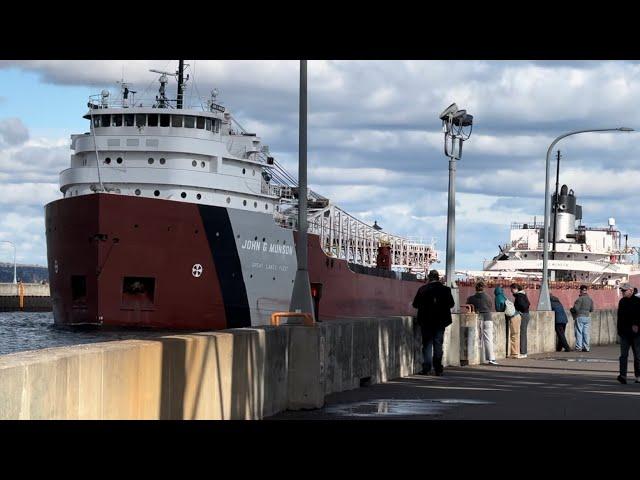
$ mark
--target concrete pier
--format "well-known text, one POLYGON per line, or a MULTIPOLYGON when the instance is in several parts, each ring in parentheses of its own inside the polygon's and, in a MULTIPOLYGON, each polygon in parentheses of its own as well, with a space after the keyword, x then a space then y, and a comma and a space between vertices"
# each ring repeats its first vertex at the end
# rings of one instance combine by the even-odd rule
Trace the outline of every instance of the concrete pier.
POLYGON ((49 285, 36 283, 20 283, 16 284, 10 283, 0 283, 0 312, 9 311, 51 311, 52 309, 49 285), (22 308, 20 303, 21 292, 22 287, 22 308))
MULTIPOLYGON (((412 317, 391 317, 332 321, 309 326, 260 327, 157 337, 151 339, 118 341, 32 351, 0 356, 0 419, 261 419, 287 410, 316 409, 324 406, 326 396, 413 375, 421 369, 421 331, 412 317)), ((480 362, 478 316, 454 315, 454 324, 445 331, 445 366, 475 365, 480 362)), ((555 352, 553 312, 531 312, 529 331, 529 354, 555 352)), ((615 312, 595 312, 592 321, 593 345, 615 342, 615 312)), ((496 314, 496 348, 499 359, 504 357, 506 340, 503 314, 496 314)))

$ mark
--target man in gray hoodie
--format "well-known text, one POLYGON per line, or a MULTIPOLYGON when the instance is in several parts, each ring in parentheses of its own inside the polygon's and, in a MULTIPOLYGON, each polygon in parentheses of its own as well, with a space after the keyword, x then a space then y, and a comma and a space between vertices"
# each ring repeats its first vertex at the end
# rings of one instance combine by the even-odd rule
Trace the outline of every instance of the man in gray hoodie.
POLYGON ((575 335, 576 339, 575 346, 575 351, 589 352, 590 314, 593 310, 594 305, 592 300, 587 293, 588 288, 585 284, 580 287, 580 293, 571 310, 575 317, 575 335))

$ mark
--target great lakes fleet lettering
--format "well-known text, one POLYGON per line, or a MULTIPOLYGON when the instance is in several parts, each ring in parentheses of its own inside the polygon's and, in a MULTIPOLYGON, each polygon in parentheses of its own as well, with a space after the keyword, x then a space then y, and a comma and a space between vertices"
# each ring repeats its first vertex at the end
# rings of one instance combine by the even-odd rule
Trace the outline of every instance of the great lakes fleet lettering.
POLYGON ((294 251, 293 247, 291 245, 287 245, 276 243, 270 243, 252 240, 245 240, 241 246, 242 249, 254 251, 261 251, 265 253, 274 253, 286 255, 293 255, 294 251))

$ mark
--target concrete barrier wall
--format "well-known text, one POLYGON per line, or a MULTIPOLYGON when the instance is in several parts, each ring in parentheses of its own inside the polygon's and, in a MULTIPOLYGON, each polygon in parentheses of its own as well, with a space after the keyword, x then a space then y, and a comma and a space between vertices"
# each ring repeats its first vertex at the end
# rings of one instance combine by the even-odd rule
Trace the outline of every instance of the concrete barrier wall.
MULTIPOLYGON (((31 296, 46 297, 50 296, 50 287, 48 284, 30 283, 23 283, 24 291, 24 296, 31 296)), ((0 296, 18 296, 18 285, 11 283, 0 283, 0 296)))
MULTIPOLYGON (((287 409, 320 408, 328 394, 409 375, 420 370, 422 359, 420 330, 412 317, 393 317, 378 319, 338 320, 318 324, 312 327, 294 326, 248 328, 160 337, 148 340, 128 340, 46 349, 0 356, 0 419, 259 419, 287 409)), ((480 362, 480 338, 476 314, 454 315, 454 323, 445 330, 444 362, 446 366, 459 366, 461 361, 475 364, 480 362)), ((529 328, 529 353, 553 352, 555 348, 554 322, 551 312, 533 312, 529 328)), ((615 312, 597 312, 592 319, 592 345, 615 342, 615 312)), ((504 358, 506 341, 504 315, 494 314, 497 358, 504 358)), ((573 329, 570 323, 569 338, 571 342, 573 329)))

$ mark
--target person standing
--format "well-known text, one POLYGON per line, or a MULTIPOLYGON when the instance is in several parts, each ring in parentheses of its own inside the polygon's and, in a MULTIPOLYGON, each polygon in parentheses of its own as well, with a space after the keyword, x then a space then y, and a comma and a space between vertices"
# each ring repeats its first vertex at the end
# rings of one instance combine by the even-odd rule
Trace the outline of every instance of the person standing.
POLYGON ((520 346, 518 358, 527 358, 527 328, 529 321, 529 311, 530 303, 525 291, 521 285, 515 283, 511 285, 511 290, 514 297, 514 304, 516 311, 521 316, 520 327, 520 346))
POLYGON ((492 314, 492 308, 490 299, 484 291, 484 283, 478 282, 475 286, 476 293, 467 298, 467 304, 473 305, 481 318, 482 333, 484 356, 484 361, 492 365, 497 365, 494 352, 494 332, 492 314))
POLYGON ((617 332, 620 338, 620 348, 621 354, 619 360, 619 375, 617 379, 621 384, 626 384, 628 356, 629 348, 632 348, 634 359, 634 374, 636 378, 635 382, 640 384, 640 298, 634 295, 632 286, 627 283, 621 285, 620 289, 623 293, 623 297, 619 300, 617 316, 617 332))
POLYGON ((576 342, 575 349, 576 351, 589 352, 590 328, 590 314, 593 310, 593 301, 587 293, 588 288, 585 284, 580 287, 580 293, 574 304, 573 309, 576 318, 575 321, 575 332, 576 342))
POLYGON ((427 375, 431 374, 432 365, 437 376, 443 376, 443 367, 442 363, 444 331, 452 322, 451 311, 455 304, 450 288, 440 282, 438 272, 433 270, 428 273, 428 283, 419 288, 413 302, 413 307, 418 310, 417 319, 422 331, 423 355, 423 368, 420 374, 427 375))
POLYGON ((570 347, 566 339, 565 331, 568 320, 563 306, 559 299, 553 295, 550 296, 551 307, 555 314, 555 329, 557 338, 556 345, 556 352, 563 350, 567 353, 571 351, 570 347))

